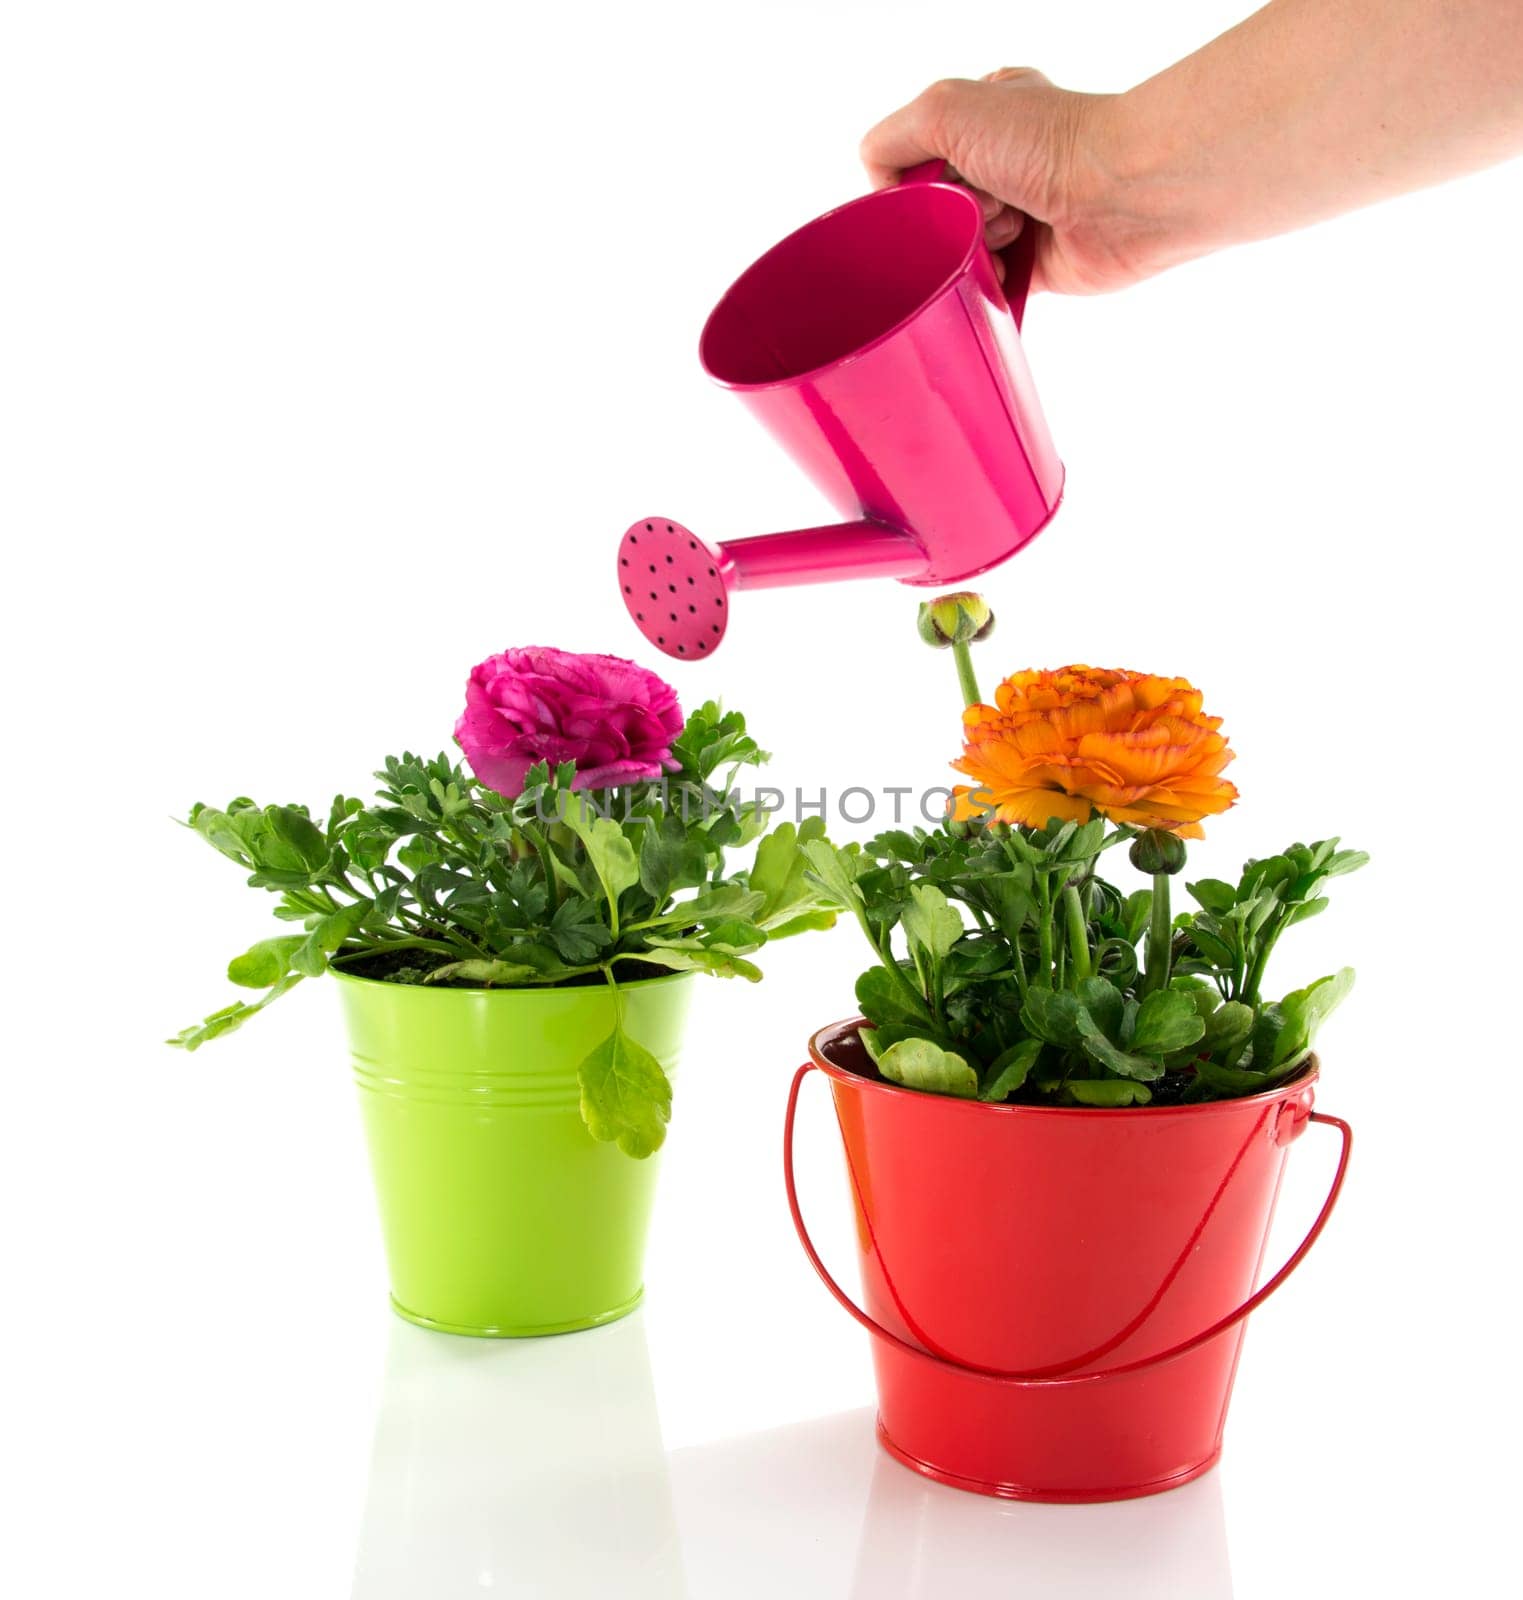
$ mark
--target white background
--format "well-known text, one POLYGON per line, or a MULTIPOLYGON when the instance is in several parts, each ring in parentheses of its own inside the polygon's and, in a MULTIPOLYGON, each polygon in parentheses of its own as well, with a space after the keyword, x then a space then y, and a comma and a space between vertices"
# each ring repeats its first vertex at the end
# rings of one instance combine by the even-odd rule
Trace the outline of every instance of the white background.
MULTIPOLYGON (((616 1521, 604 1496, 572 1497, 561 1521, 408 1480, 437 1562, 410 1588, 372 1545, 397 1482, 371 1460, 378 1420, 420 1391, 462 1426, 426 1459, 484 1489, 566 1465, 553 1405, 538 1428, 512 1397, 522 1374, 585 1395, 585 1357, 470 1356, 500 1391, 449 1402, 467 1357, 406 1344, 392 1318, 334 995, 310 984, 243 1033, 189 1058, 158 1041, 228 998, 224 961, 270 929, 267 905, 172 819, 197 799, 326 800, 395 750, 445 744, 471 663, 514 642, 648 655, 610 577, 614 540, 633 517, 662 511, 715 538, 806 524, 824 508, 695 357, 700 321, 728 280, 775 237, 863 187, 854 152, 865 127, 934 78, 1029 62, 1075 88, 1125 88, 1238 18, 1232 0, 1162 4, 464 5, 14 4, 0 15, 0 511, 7 552, 6 1061, 0 1157, 5 1356, 0 1581, 16 1595, 321 1596, 356 1593, 580 1593, 577 1562, 616 1521), (447 1368, 408 1389, 409 1361, 447 1368)), ((631 1438, 672 1494, 692 1594, 1142 1594, 1261 1596, 1500 1591, 1515 1484, 1515 1333, 1502 1314, 1517 1271, 1515 795, 1520 166, 1515 165, 1098 299, 1033 302, 1026 344, 1070 481, 1055 527, 984 586, 1000 615, 983 674, 1078 660, 1190 675, 1228 723, 1243 800, 1193 859, 1218 875, 1295 838, 1338 832, 1376 858, 1277 958, 1284 988, 1351 961, 1360 986, 1324 1039, 1323 1107, 1353 1119, 1359 1141, 1346 1200, 1321 1246, 1249 1335, 1221 1472, 1139 1509, 1000 1508, 873 1469, 866 1348, 799 1257, 782 1202, 777 1146, 784 1088, 810 1030, 851 1010, 853 930, 777 949, 761 987, 704 986, 681 1079, 641 1318, 596 1336, 650 1406, 631 1438)), ((671 669, 688 704, 713 694, 746 709, 784 787, 941 782, 958 741, 952 665, 915 642, 913 592, 888 582, 741 597, 718 660, 671 669)), ((846 1206, 818 1099, 806 1164, 820 1233, 842 1256, 846 1206)), ((1298 1145, 1275 1238, 1283 1253, 1320 1198, 1331 1151, 1298 1145)))

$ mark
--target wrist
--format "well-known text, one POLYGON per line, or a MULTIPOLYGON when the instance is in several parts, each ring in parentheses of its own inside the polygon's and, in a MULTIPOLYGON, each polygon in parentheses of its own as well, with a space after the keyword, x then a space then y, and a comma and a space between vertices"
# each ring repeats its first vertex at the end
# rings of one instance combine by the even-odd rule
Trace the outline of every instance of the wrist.
POLYGON ((1077 209, 1071 225, 1093 231, 1131 277, 1141 279, 1209 252, 1223 241, 1211 236, 1208 208, 1200 204, 1199 150, 1195 142, 1181 137, 1180 118, 1153 103, 1151 82, 1120 94, 1085 96, 1078 136, 1075 140, 1071 186, 1077 209))

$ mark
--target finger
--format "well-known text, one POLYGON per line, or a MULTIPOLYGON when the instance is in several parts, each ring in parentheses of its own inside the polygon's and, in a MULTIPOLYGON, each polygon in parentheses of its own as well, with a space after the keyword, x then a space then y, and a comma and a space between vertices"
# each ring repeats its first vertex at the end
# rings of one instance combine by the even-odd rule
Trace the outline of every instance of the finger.
POLYGON ((984 75, 981 81, 988 83, 998 83, 1024 80, 1033 85, 1050 85, 1050 80, 1037 69, 1026 67, 1005 67, 984 75))
POLYGON ((935 86, 873 127, 861 142, 860 155, 873 186, 879 188, 894 184, 905 170, 932 158, 950 159, 950 152, 936 135, 936 124, 941 119, 933 114, 933 103, 944 107, 948 95, 955 91, 955 83, 947 82, 935 86))
MULTIPOLYGON (((993 223, 1006 208, 1005 202, 996 196, 972 185, 966 185, 969 191, 978 202, 986 226, 993 223)), ((947 178, 953 179, 952 169, 948 168, 947 178)))
POLYGON ((998 251, 1008 246, 1020 235, 1023 219, 1022 215, 1005 207, 993 218, 986 223, 984 232, 986 244, 991 251, 998 251))

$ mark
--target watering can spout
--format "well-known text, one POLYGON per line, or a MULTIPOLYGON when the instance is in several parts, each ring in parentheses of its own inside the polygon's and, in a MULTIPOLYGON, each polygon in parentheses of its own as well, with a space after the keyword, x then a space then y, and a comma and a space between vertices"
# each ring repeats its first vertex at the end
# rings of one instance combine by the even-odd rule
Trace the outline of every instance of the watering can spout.
POLYGON ((668 655, 684 660, 702 660, 717 649, 729 624, 729 596, 733 591, 841 581, 871 576, 889 577, 912 583, 928 574, 929 558, 921 544, 910 534, 881 522, 867 519, 710 544, 674 520, 658 516, 638 520, 625 532, 619 546, 619 581, 626 608, 647 641, 668 655))
POLYGON ((876 576, 929 586, 963 583, 1020 550, 1051 519, 1061 498, 1064 476, 1027 369, 1018 329, 1032 270, 1035 225, 1026 228, 1006 258, 1002 282, 985 245, 980 205, 965 188, 941 181, 941 163, 928 163, 901 182, 827 213, 774 246, 737 279, 712 311, 700 340, 699 356, 711 379, 740 398, 844 522, 711 545, 677 522, 654 516, 631 525, 619 543, 619 580, 626 607, 646 639, 669 655, 690 661, 711 655, 725 636, 732 591, 876 576))

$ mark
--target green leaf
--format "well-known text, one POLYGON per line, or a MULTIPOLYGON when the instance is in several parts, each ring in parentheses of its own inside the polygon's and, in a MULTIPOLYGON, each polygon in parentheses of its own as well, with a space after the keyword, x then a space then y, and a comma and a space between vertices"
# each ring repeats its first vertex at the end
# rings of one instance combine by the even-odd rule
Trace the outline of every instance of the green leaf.
POLYGON ((1222 1003, 1221 996, 1215 985, 1201 978, 1177 974, 1171 981, 1172 989, 1188 997, 1199 1016, 1207 1020, 1218 1010, 1222 1003))
POLYGON ((1083 1042, 1080 1018, 1088 1019, 1078 1000, 1072 993, 1032 987, 1021 1010, 1021 1019, 1028 1032, 1036 1038, 1063 1048, 1078 1048, 1083 1042))
POLYGON ((398 863, 416 875, 427 867, 438 863, 442 858, 442 848, 437 840, 425 834, 416 834, 399 848, 397 854, 398 863))
POLYGON ((245 866, 253 866, 253 859, 245 843, 242 832, 228 812, 199 804, 192 808, 189 825, 219 852, 245 866))
POLYGON ((657 916, 641 920, 639 929, 686 928, 700 925, 712 918, 738 917, 748 920, 755 920, 764 902, 764 897, 737 884, 728 883, 689 899, 677 902, 657 916))
POLYGON ((1120 989, 1103 977, 1093 977, 1080 983, 1076 992, 1079 1001, 1106 1037, 1115 1042, 1120 1041, 1125 999, 1120 989))
POLYGON ((1228 1054, 1246 1044, 1251 1035, 1255 1020, 1254 1008, 1240 1002, 1229 1001, 1216 1008, 1206 1020, 1204 1041, 1210 1055, 1228 1054))
POLYGON ((797 909, 812 907, 818 896, 808 877, 810 860, 803 847, 813 842, 824 842, 824 818, 810 816, 798 828, 791 822, 783 822, 760 840, 749 876, 749 887, 763 896, 762 910, 758 920, 766 927, 797 909))
POLYGON ((1217 915, 1223 915, 1231 910, 1237 899, 1237 892, 1234 886, 1221 880, 1208 878, 1186 885, 1187 891, 1205 910, 1217 915))
POLYGON ((563 821, 582 841, 602 887, 609 907, 616 907, 622 893, 640 881, 640 869, 633 848, 619 825, 610 818, 597 815, 588 805, 582 794, 573 792, 566 795, 563 821))
POLYGON ((427 984, 438 984, 450 981, 484 987, 521 987, 548 981, 555 974, 547 974, 537 965, 502 959, 483 959, 462 960, 430 970, 425 980, 427 984))
POLYGON ((741 953, 748 953, 759 948, 768 942, 768 935, 760 926, 744 917, 725 917, 707 920, 697 933, 686 936, 710 948, 722 948, 741 953))
POLYGON ((728 883, 698 895, 691 900, 673 907, 672 916, 680 916, 682 923, 702 923, 711 919, 737 917, 752 921, 759 921, 764 899, 762 895, 735 883, 728 883))
POLYGON ((877 1063, 881 1074, 891 1082, 913 1089, 971 1099, 977 1098, 979 1086, 976 1072, 960 1054, 945 1050, 925 1038, 904 1038, 882 1053, 877 1063))
POLYGON ((1366 852, 1355 850, 1337 851, 1323 866, 1324 873, 1329 877, 1342 875, 1359 869, 1368 864, 1370 857, 1366 852))
POLYGON ((290 935, 263 940, 253 945, 248 951, 232 960, 228 965, 227 974, 230 981, 240 986, 257 989, 267 988, 277 983, 290 971, 292 954, 305 943, 305 935, 290 935))
MULTIPOLYGON (((927 1003, 909 992, 885 967, 877 966, 864 971, 856 981, 855 992, 858 1005, 867 1019, 878 1026, 898 1023, 917 1024, 927 1027, 934 1026, 934 1017, 927 1003)), ((905 973, 911 986, 915 981, 912 973, 905 973)))
POLYGON ((689 716, 683 730, 672 743, 672 753, 682 764, 683 772, 704 783, 722 766, 764 764, 769 758, 746 733, 745 717, 737 711, 723 712, 718 703, 710 701, 697 708, 689 716))
POLYGON ((943 962, 965 930, 962 919, 939 888, 922 883, 913 886, 902 921, 904 932, 911 944, 925 951, 933 962, 943 962))
POLYGON ((1149 926, 1153 894, 1149 888, 1129 894, 1123 906, 1122 925, 1126 939, 1134 947, 1149 926))
POLYGON ((1132 1052, 1158 1057, 1167 1056, 1200 1040, 1205 1032, 1205 1025, 1189 996, 1171 989, 1155 991, 1142 999, 1130 1045, 1132 1052))
POLYGON ((259 843, 258 864, 284 870, 297 870, 315 874, 328 863, 329 847, 322 830, 314 824, 304 810, 288 806, 269 806, 262 812, 266 831, 259 843))
POLYGON ((926 1038, 944 1048, 952 1048, 952 1042, 935 1036, 934 1024, 926 1025, 915 1023, 892 1023, 870 1026, 860 1030, 859 1039, 876 1065, 890 1048, 904 1040, 926 1038))
MULTIPOLYGON (((343 841, 351 859, 361 871, 378 872, 386 862, 391 850, 399 837, 394 830, 366 815, 343 831, 343 841)), ((403 846, 398 859, 407 853, 409 846, 403 846)))
POLYGON ((595 961, 612 940, 612 934, 603 921, 601 908, 578 896, 569 896, 558 905, 549 923, 549 934, 560 956, 569 964, 582 965, 595 961))
POLYGON ((721 945, 706 946, 696 940, 652 940, 646 948, 634 953, 635 958, 680 971, 701 971, 720 978, 742 978, 750 982, 760 981, 762 974, 760 968, 735 951, 721 945))
POLYGON ((641 828, 638 862, 640 884, 658 905, 664 905, 674 890, 697 887, 704 883, 707 874, 709 851, 702 837, 690 835, 680 814, 672 812, 657 822, 649 821, 641 828))
POLYGON ((864 902, 856 881, 865 860, 855 846, 837 848, 824 838, 807 841, 801 847, 807 859, 809 874, 839 908, 861 912, 864 902))
POLYGON ((1080 1104, 1098 1107, 1117 1107, 1146 1104, 1151 1098, 1151 1092, 1144 1084, 1119 1080, 1069 1080, 1065 1084, 1066 1092, 1080 1104))
POLYGON ((1043 1049, 1042 1040, 1028 1039, 1021 1041, 1005 1050, 990 1064, 983 1087, 979 1090, 979 1099, 989 1103, 1000 1103, 1023 1085, 1043 1049))
POLYGON ((1216 968, 1230 971, 1234 963, 1234 953, 1232 947, 1214 932, 1203 927, 1201 918, 1195 918, 1187 926, 1186 931, 1202 956, 1216 968))
POLYGON ((971 932, 965 934, 949 953, 944 964, 944 988, 948 998, 970 987, 996 979, 1010 979, 1013 970, 1009 948, 1002 939, 971 932))
POLYGON ((579 1066, 582 1115, 590 1133, 598 1141, 615 1143, 628 1155, 642 1160, 657 1151, 664 1141, 672 1103, 671 1084, 658 1059, 618 1026, 593 1049, 579 1066))
POLYGON ((1078 1024, 1083 1052, 1094 1062, 1125 1078, 1150 1081, 1162 1076, 1165 1069, 1161 1061, 1120 1048, 1106 1037, 1086 1011, 1081 1009, 1078 1014, 1078 1024))
POLYGON ((290 959, 291 968, 304 976, 313 977, 321 975, 327 968, 329 956, 340 948, 358 929, 371 909, 372 901, 363 900, 320 918, 311 928, 306 937, 292 953, 290 959))
POLYGON ((1271 1086, 1273 1080, 1268 1074, 1225 1065, 1208 1059, 1195 1063, 1196 1080, 1220 1096, 1229 1097, 1257 1093, 1271 1086))
POLYGON ((169 1045, 193 1051, 209 1041, 238 1029, 249 1019, 302 981, 299 974, 289 973, 271 987, 259 1001, 252 1003, 240 1001, 211 1014, 198 1023, 184 1029, 176 1036, 166 1041, 169 1045))
POLYGON ((1046 827, 1037 831, 1031 842, 1047 857, 1049 864, 1060 859, 1064 849, 1077 832, 1080 825, 1075 820, 1062 821, 1056 817, 1048 818, 1046 827))
POLYGON ((1309 1052, 1319 1028, 1349 993, 1354 985, 1354 969, 1346 967, 1286 996, 1278 1005, 1284 1022, 1274 1042, 1272 1052, 1266 1067, 1272 1073, 1282 1075, 1301 1063, 1309 1052))
POLYGON ((810 931, 821 931, 831 929, 838 919, 835 911, 822 909, 793 916, 782 922, 768 926, 767 930, 769 942, 810 931))
POLYGON ((900 829, 885 830, 868 841, 864 847, 865 851, 876 859, 918 862, 924 859, 929 836, 919 828, 912 831, 900 829))
POLYGON ((1103 848, 1106 830, 1106 819, 1097 815, 1082 825, 1067 823, 1048 843, 1046 853, 1051 863, 1071 867, 1082 865, 1097 856, 1103 848))

